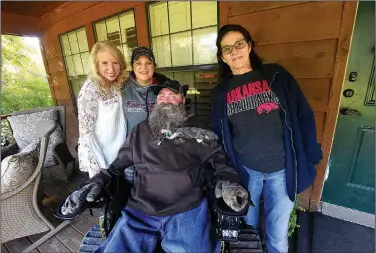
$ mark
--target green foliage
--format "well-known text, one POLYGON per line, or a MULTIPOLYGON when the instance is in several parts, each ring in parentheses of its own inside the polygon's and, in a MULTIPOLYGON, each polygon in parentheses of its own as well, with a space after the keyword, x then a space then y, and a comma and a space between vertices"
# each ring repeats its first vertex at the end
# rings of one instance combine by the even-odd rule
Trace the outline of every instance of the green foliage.
POLYGON ((297 194, 295 202, 294 207, 290 215, 289 226, 288 232, 288 236, 291 236, 297 227, 299 227, 299 224, 297 222, 297 211, 303 211, 305 210, 301 208, 298 206, 299 200, 298 196, 297 194))
POLYGON ((43 107, 52 105, 52 99, 44 67, 36 62, 32 57, 38 57, 38 53, 36 49, 28 45, 23 37, 5 35, 1 35, 1 46, 2 66, 1 76, 2 82, 1 86, 2 90, 1 101, 1 114, 7 114, 16 111, 35 108, 36 107, 43 107))

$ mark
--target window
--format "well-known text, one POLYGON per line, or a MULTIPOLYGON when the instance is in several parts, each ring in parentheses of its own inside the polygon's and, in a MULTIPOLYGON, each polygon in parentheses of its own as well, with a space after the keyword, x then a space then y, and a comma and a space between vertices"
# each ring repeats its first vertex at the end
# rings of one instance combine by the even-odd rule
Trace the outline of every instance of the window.
POLYGON ((189 84, 189 89, 186 98, 189 98, 191 101, 191 107, 190 112, 192 112, 203 120, 207 123, 210 123, 210 118, 211 96, 212 90, 217 84, 217 68, 213 67, 212 69, 208 70, 199 70, 177 71, 173 71, 160 72, 172 79, 177 80, 182 84, 189 84))
POLYGON ((208 2, 202 1, 188 2, 180 2, 171 1, 167 2, 149 4, 149 9, 150 31, 152 48, 156 58, 157 65, 160 67, 170 67, 194 65, 212 64, 217 62, 216 57, 216 49, 215 42, 217 35, 217 2, 213 1, 208 2))
POLYGON ((89 70, 89 65, 88 61, 89 57, 89 50, 87 40, 86 32, 84 27, 72 31, 59 36, 62 49, 65 64, 67 73, 68 81, 71 91, 76 112, 77 114, 76 101, 79 92, 87 77, 89 70))
POLYGON ((117 46, 124 55, 127 63, 127 70, 130 70, 131 68, 130 64, 131 54, 134 48, 138 46, 137 39, 136 30, 133 10, 121 14, 110 17, 104 20, 99 21, 94 24, 96 37, 96 41, 103 41, 107 40, 110 41, 117 46))
POLYGON ((149 4, 149 17, 150 39, 153 51, 155 55, 158 69, 156 71, 164 74, 170 78, 177 80, 183 84, 189 84, 190 89, 187 96, 191 101, 191 110, 197 115, 209 123, 210 119, 211 90, 217 83, 217 70, 216 47, 215 43, 217 36, 218 22, 216 1, 187 1, 181 2, 169 1, 149 4))

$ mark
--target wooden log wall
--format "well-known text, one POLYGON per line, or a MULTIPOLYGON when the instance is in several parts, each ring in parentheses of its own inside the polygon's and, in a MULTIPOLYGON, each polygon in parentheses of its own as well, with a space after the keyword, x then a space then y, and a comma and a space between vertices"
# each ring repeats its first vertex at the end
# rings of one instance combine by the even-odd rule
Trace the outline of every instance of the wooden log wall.
POLYGON ((251 34, 256 43, 255 50, 265 62, 273 62, 281 64, 295 77, 308 100, 315 114, 317 133, 317 138, 321 145, 324 152, 324 159, 317 167, 318 174, 315 184, 300 195, 300 206, 306 209, 316 210, 321 196, 323 181, 329 154, 331 149, 335 127, 344 72, 346 68, 348 54, 357 5, 357 2, 320 2, 221 2, 222 8, 226 7, 227 19, 221 19, 222 24, 238 24, 244 26, 251 34))

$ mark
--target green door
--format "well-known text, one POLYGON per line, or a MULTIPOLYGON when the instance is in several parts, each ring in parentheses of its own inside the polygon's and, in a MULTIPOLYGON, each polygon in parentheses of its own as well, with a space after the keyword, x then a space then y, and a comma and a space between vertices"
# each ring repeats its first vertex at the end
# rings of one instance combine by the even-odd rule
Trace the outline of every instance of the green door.
POLYGON ((322 201, 369 213, 375 214, 375 101, 375 2, 359 2, 357 15, 343 90, 333 146, 329 164, 329 175, 324 187, 322 201))

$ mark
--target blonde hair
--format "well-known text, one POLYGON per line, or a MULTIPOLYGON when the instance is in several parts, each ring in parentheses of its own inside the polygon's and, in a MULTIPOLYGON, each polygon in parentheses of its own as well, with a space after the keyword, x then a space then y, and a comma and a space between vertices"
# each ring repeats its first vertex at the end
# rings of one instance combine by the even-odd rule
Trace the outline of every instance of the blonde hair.
POLYGON ((107 41, 102 41, 94 44, 90 54, 89 61, 89 70, 88 77, 93 80, 95 84, 99 86, 98 88, 106 94, 109 94, 113 85, 119 91, 123 85, 126 78, 126 64, 124 56, 118 48, 113 44, 107 41), (118 62, 120 66, 120 72, 118 76, 115 80, 110 82, 101 75, 98 69, 98 56, 99 52, 103 52, 103 51, 111 53, 118 62))

